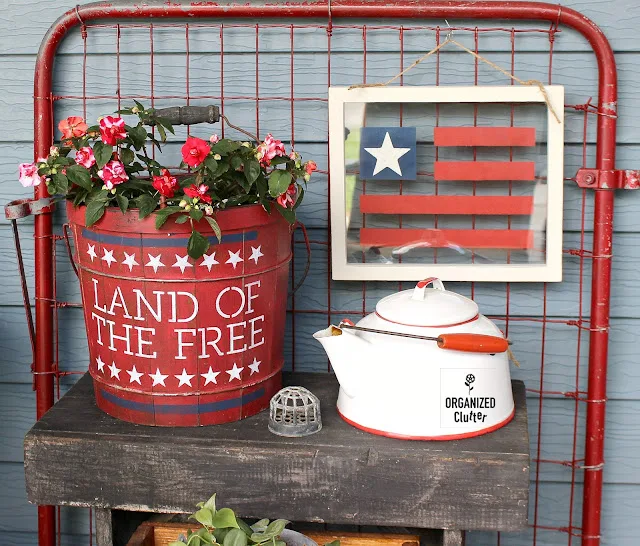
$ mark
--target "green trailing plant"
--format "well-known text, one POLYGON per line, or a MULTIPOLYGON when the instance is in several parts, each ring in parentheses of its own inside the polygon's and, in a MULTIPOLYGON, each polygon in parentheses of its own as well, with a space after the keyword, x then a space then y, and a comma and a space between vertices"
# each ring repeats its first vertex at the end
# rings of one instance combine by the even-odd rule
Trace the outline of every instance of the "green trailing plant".
MULTIPOLYGON (((186 535, 182 535, 175 541, 170 543, 169 546, 226 546, 248 546, 252 545, 271 546, 287 546, 280 536, 289 522, 283 519, 272 520, 262 519, 251 525, 238 518, 230 508, 216 508, 216 495, 214 494, 209 500, 196 504, 198 510, 188 517, 200 523, 201 527, 195 531, 189 530, 186 535)), ((339 546, 340 542, 336 540, 324 546, 339 546)))

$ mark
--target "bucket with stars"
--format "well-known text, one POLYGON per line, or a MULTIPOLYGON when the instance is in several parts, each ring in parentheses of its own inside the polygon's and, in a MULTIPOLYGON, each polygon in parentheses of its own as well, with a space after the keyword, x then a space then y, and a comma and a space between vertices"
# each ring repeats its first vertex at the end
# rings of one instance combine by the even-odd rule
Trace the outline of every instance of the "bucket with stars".
POLYGON ((188 257, 186 248, 191 226, 170 220, 157 231, 153 215, 141 221, 136 210, 122 214, 118 209, 108 208, 100 221, 90 227, 84 225, 85 209, 68 204, 67 210, 75 244, 74 259, 80 280, 90 359, 89 370, 94 382, 97 406, 110 415, 133 423, 166 426, 192 426, 216 424, 238 420, 255 414, 268 407, 271 396, 280 389, 292 228, 278 213, 268 214, 259 204, 218 211, 216 218, 223 234, 220 243, 212 231, 200 230, 212 244, 206 254, 197 260, 188 257))

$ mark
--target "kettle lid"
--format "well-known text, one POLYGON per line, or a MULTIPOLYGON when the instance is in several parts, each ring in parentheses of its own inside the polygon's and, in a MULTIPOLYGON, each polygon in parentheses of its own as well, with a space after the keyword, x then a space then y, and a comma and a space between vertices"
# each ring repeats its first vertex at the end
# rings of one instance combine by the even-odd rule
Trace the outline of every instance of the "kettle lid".
POLYGON ((443 283, 439 279, 430 278, 419 282, 414 289, 406 290, 383 298, 376 304, 376 314, 384 320, 406 326, 431 327, 450 327, 473 320, 479 315, 478 305, 472 300, 454 292, 445 290, 443 283), (428 284, 433 284, 433 288, 427 288, 428 284))

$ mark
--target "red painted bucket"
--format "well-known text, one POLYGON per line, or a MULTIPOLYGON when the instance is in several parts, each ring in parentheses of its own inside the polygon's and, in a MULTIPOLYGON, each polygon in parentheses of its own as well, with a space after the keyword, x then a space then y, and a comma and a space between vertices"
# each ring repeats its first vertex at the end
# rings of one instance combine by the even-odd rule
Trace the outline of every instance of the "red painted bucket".
POLYGON ((212 231, 202 231, 211 243, 208 253, 196 260, 187 257, 186 246, 191 227, 169 220, 160 230, 156 230, 154 215, 141 221, 136 210, 123 214, 117 209, 108 209, 101 220, 89 228, 84 225, 85 207, 74 208, 69 202, 67 211, 75 242, 75 259, 81 286, 90 357, 89 370, 94 382, 97 406, 110 415, 133 423, 166 426, 192 426, 217 424, 246 418, 267 408, 271 397, 281 386, 289 262, 291 258, 291 226, 275 211, 270 215, 258 204, 218 212, 216 217, 223 234, 220 244, 212 231))

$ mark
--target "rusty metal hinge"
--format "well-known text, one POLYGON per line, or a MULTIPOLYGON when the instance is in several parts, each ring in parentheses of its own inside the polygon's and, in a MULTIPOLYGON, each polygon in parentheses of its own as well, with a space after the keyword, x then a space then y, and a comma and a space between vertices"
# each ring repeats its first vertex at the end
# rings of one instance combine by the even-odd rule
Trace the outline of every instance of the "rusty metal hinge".
POLYGON ((640 170, 612 170, 608 171, 593 169, 578 169, 576 176, 576 181, 579 187, 594 189, 623 189, 627 190, 640 188, 640 170))

